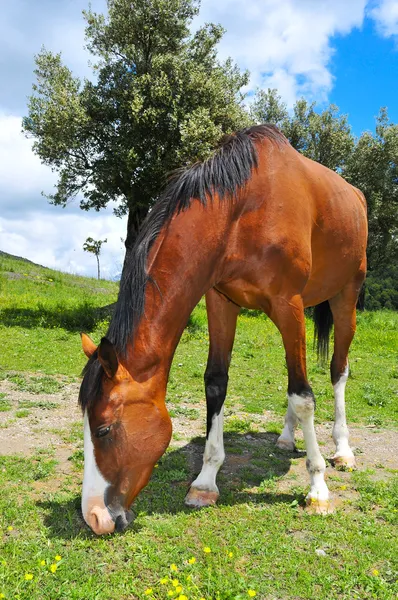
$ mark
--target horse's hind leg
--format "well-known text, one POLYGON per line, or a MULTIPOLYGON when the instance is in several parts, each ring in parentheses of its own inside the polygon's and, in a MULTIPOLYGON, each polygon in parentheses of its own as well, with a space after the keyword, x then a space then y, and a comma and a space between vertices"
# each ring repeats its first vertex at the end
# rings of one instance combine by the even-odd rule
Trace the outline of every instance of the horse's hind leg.
POLYGON ((360 275, 355 281, 351 282, 335 297, 329 301, 333 316, 334 326, 334 350, 330 368, 335 400, 335 420, 332 435, 337 448, 332 460, 333 464, 338 468, 347 469, 355 468, 355 460, 354 455, 349 445, 349 433, 346 421, 345 406, 345 389, 349 371, 348 360, 348 353, 356 328, 356 305, 362 281, 360 275))
POLYGON ((306 499, 308 504, 315 511, 321 513, 330 512, 329 493, 324 477, 326 465, 318 446, 314 425, 314 419, 315 399, 307 378, 306 369, 306 348, 305 323, 303 303, 300 296, 295 296, 289 299, 273 299, 270 316, 281 333, 285 349, 288 372, 288 397, 290 414, 301 424, 306 445, 307 455, 306 467, 310 476, 311 487, 306 499))
POLYGON ((216 477, 225 457, 223 441, 223 406, 227 389, 228 373, 235 334, 237 317, 240 309, 234 304, 226 299, 212 288, 206 295, 206 302, 210 342, 208 360, 205 375, 205 386, 207 410, 207 436, 201 472, 191 485, 184 502, 189 506, 198 507, 212 505, 218 500, 219 492, 216 482, 216 477))

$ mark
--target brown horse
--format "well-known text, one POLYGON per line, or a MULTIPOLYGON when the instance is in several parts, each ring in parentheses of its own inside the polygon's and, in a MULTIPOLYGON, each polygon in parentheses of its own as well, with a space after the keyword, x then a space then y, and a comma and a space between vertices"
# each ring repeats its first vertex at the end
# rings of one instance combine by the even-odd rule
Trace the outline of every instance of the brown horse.
POLYGON ((210 346, 205 378, 207 409, 207 438, 202 469, 186 496, 188 506, 207 506, 218 500, 216 475, 224 459, 223 438, 223 409, 237 317, 241 307, 263 310, 280 330, 285 348, 288 373, 288 409, 278 447, 294 450, 294 428, 301 423, 307 450, 307 465, 311 486, 306 501, 321 513, 330 509, 328 489, 324 480, 325 462, 319 451, 314 426, 314 396, 307 379, 304 307, 314 306, 319 352, 326 352, 330 327, 334 322, 334 349, 330 373, 335 395, 335 423, 332 435, 336 444, 335 465, 354 467, 354 457, 348 442, 344 395, 348 372, 347 354, 355 331, 357 298, 365 276, 367 225, 364 196, 335 173, 297 153, 276 128, 263 124, 227 137, 211 159, 178 172, 148 216, 133 250, 127 253, 115 312, 106 338, 97 346, 82 333, 83 350, 89 358, 79 396, 85 419, 85 461, 82 506, 84 518, 97 535, 125 528, 131 518, 128 510, 135 497, 148 482, 154 466, 170 442, 172 427, 165 403, 167 381, 174 353, 190 314, 202 296, 206 293, 210 346))

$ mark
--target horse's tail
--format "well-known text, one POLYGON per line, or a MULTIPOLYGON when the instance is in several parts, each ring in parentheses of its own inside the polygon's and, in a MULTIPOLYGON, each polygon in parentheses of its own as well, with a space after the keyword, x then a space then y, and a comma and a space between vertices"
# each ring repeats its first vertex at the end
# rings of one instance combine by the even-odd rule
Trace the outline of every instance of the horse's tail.
POLYGON ((314 307, 313 315, 314 325, 314 348, 316 345, 318 360, 323 363, 328 360, 329 352, 329 342, 330 334, 333 324, 333 317, 328 300, 325 301, 314 307))
POLYGON ((365 301, 366 293, 365 282, 364 282, 361 288, 358 298, 356 308, 360 311, 364 311, 365 307, 365 301))

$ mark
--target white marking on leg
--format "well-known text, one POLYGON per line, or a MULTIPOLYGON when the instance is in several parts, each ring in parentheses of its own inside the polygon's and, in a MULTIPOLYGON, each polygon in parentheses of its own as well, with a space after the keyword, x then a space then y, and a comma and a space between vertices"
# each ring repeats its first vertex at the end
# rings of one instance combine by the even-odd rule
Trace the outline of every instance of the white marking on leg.
POLYGON ((84 470, 82 496, 81 506, 83 516, 87 524, 97 533, 106 533, 114 530, 115 525, 105 504, 104 495, 105 491, 109 484, 103 477, 98 468, 95 460, 94 447, 92 442, 88 416, 86 411, 84 417, 84 470))
POLYGON ((314 424, 314 401, 311 395, 303 396, 293 394, 289 396, 289 405, 291 401, 292 408, 302 428, 306 446, 307 456, 307 470, 309 473, 311 486, 310 491, 307 496, 307 500, 323 502, 329 500, 329 492, 324 479, 324 475, 326 464, 320 452, 316 436, 314 424))
POLYGON ((294 433, 298 421, 292 406, 288 397, 288 406, 284 422, 284 427, 282 432, 277 441, 277 446, 280 448, 287 449, 293 451, 295 450, 295 446, 294 433))
POLYGON ((225 457, 223 438, 223 426, 224 406, 218 415, 214 415, 212 419, 212 425, 206 442, 202 470, 190 487, 202 490, 218 492, 218 488, 216 484, 216 477, 219 470, 224 461, 225 457))
POLYGON ((335 406, 335 420, 332 434, 336 447, 336 452, 333 458, 343 457, 346 458, 353 458, 354 455, 349 445, 349 432, 346 421, 345 402, 345 389, 348 378, 349 370, 348 363, 344 372, 338 381, 334 386, 335 406))

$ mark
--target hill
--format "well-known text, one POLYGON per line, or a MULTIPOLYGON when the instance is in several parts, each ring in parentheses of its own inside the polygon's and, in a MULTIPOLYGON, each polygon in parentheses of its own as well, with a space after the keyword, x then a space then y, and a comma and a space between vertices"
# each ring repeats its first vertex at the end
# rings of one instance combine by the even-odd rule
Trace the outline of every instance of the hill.
POLYGON ((96 335, 103 335, 107 327, 102 308, 116 301, 118 289, 118 284, 114 282, 67 274, 41 266, 27 259, 0 252, 0 330, 9 337, 12 331, 12 344, 7 344, 2 353, 0 363, 4 368, 17 370, 24 369, 28 363, 30 370, 50 369, 53 373, 77 374, 84 363, 84 359, 80 355, 78 331, 89 331, 96 335), (71 356, 72 347, 78 361, 79 369, 71 356))

